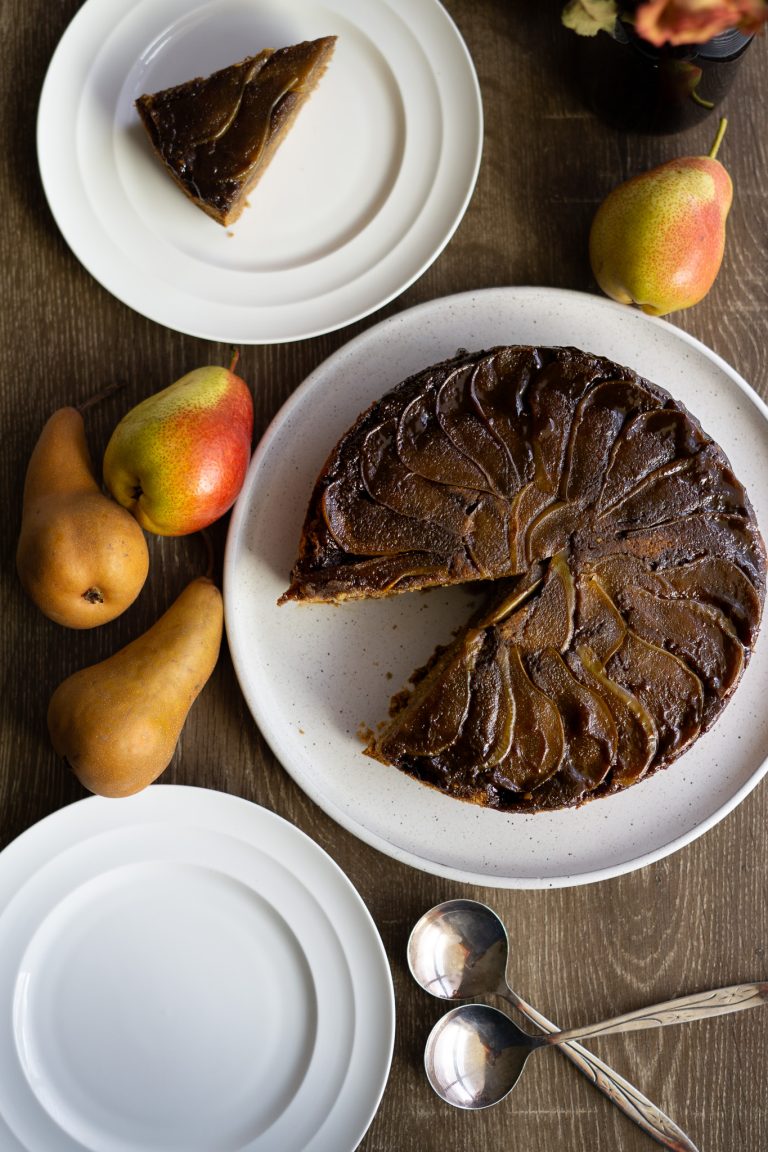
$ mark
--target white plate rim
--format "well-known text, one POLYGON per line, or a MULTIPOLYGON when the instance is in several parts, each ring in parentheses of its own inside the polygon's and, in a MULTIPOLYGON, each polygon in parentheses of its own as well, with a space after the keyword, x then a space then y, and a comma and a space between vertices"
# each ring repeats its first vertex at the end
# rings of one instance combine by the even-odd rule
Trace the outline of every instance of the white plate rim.
MULTIPOLYGON (((80 43, 100 21, 106 29, 136 6, 136 0, 86 0, 65 30, 51 58, 41 90, 36 129, 38 160, 44 192, 55 222, 74 254, 97 282, 120 301, 151 320, 191 336, 242 344, 282 343, 313 337, 349 325, 384 306, 417 280, 442 252, 461 222, 473 194, 482 157, 483 117, 481 89, 470 53, 455 22, 439 0, 423 0, 417 11, 405 0, 368 0, 375 8, 401 22, 418 43, 419 28, 425 21, 440 33, 433 44, 430 79, 439 85, 439 101, 461 110, 461 130, 453 133, 441 106, 443 140, 437 180, 414 223, 404 220, 391 237, 390 251, 403 248, 402 267, 387 267, 384 275, 374 266, 333 292, 317 290, 314 299, 298 300, 283 310, 267 307, 235 308, 218 301, 197 298, 182 282, 170 284, 150 268, 129 268, 125 252, 119 260, 111 250, 121 221, 115 219, 108 233, 85 207, 91 184, 98 197, 98 180, 82 173, 78 157, 76 121, 82 93, 70 89, 87 84, 87 75, 77 75, 80 43), (334 298, 334 315, 318 323, 311 315, 326 294, 334 298), (429 219, 437 205, 443 218, 440 235, 431 237, 429 219), (196 313, 193 322, 180 317, 190 308, 196 313)), ((162 2, 152 10, 153 28, 146 31, 149 43, 162 27, 162 2)), ((203 0, 201 8, 213 8, 226 0, 203 0)), ((419 115, 418 102, 407 111, 411 120, 419 115)), ((348 0, 335 0, 343 12, 348 0)), ((201 212, 201 227, 211 224, 201 212)), ((135 61, 125 61, 126 73, 135 61)), ((233 285, 241 273, 233 273, 233 285)))
MULTIPOLYGON (((655 329, 711 361, 741 392, 768 425, 768 406, 740 374, 720 356, 696 338, 662 318, 651 317, 604 298, 568 289, 526 286, 472 290, 424 302, 380 322, 355 337, 318 365, 290 396, 268 426, 256 450, 241 496, 236 503, 228 533, 224 564, 225 620, 230 650, 237 676, 247 703, 265 739, 285 769, 317 805, 352 834, 391 857, 416 868, 447 879, 494 888, 547 889, 601 882, 643 868, 687 846, 722 820, 742 802, 768 772, 768 756, 757 765, 747 780, 700 823, 652 850, 637 853, 618 863, 581 873, 517 877, 447 865, 396 845, 346 814, 287 759, 280 732, 247 683, 246 655, 238 639, 236 589, 238 555, 248 516, 248 503, 254 482, 273 441, 286 421, 290 420, 342 359, 353 358, 390 330, 403 325, 410 331, 427 324, 445 309, 460 310, 464 305, 476 307, 505 301, 521 308, 535 309, 541 305, 562 306, 599 315, 606 324, 636 325, 651 332, 655 329)), ((766 651, 765 625, 759 650, 766 651)), ((612 802, 610 797, 586 808, 612 802)), ((466 346, 458 333, 456 346, 466 346)), ((640 786, 651 786, 653 779, 640 786)))
MULTIPOLYGON (((0 931, 5 910, 13 905, 15 915, 23 903, 25 885, 69 850, 111 834, 132 833, 138 838, 147 826, 175 826, 187 832, 229 834, 230 828, 258 849, 260 833, 278 844, 285 861, 297 845, 312 858, 312 884, 306 890, 330 919, 334 912, 353 931, 354 941, 347 947, 338 935, 355 995, 353 1047, 362 1048, 368 1073, 374 1066, 375 1075, 364 1083, 356 1082, 349 1069, 323 1122, 306 1147, 314 1152, 332 1152, 322 1133, 331 1118, 337 1139, 341 1122, 343 1148, 333 1143, 333 1152, 354 1152, 375 1117, 387 1084, 394 1049, 395 1005, 392 978, 387 953, 369 909, 349 878, 332 857, 306 833, 280 815, 237 795, 195 786, 156 784, 133 796, 116 802, 92 795, 53 812, 23 831, 0 852, 0 931), (365 1037, 365 1028, 376 1026, 376 1034, 365 1037), (349 1122, 343 1116, 345 1107, 351 1112, 349 1122)), ((29 1152, 0 1114, 0 1135, 21 1152, 29 1152)), ((7 1005, 2 1018, 10 1027, 10 1011, 7 1005)))

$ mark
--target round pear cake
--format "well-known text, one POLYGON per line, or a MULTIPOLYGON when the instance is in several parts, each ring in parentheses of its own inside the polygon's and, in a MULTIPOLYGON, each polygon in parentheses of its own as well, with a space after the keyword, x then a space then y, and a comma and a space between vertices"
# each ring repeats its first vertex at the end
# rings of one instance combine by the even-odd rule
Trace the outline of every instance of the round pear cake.
POLYGON ((713 723, 737 686, 755 643, 765 595, 766 555, 752 506, 723 452, 688 411, 662 388, 610 360, 570 347, 507 346, 457 355, 402 382, 364 412, 331 452, 312 493, 286 600, 337 603, 477 580, 486 591, 484 602, 392 701, 391 715, 364 751, 459 799, 506 811, 539 811, 568 807, 628 788, 674 761, 713 723))

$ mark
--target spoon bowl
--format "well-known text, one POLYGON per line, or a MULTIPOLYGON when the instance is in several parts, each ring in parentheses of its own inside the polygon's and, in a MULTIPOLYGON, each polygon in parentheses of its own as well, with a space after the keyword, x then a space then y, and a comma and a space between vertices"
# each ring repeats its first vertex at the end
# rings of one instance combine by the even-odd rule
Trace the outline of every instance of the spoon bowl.
POLYGON ((448 1000, 473 999, 493 993, 503 994, 507 993, 506 972, 508 953, 508 936, 501 921, 489 906, 472 900, 456 899, 437 905, 420 918, 411 933, 407 949, 408 964, 414 979, 425 991, 438 998, 448 1000))
POLYGON ((430 1085, 444 1101, 459 1109, 478 1110, 497 1104, 512 1091, 533 1048, 530 1042, 533 1038, 526 1035, 504 1014, 486 1005, 471 1004, 449 1011, 437 1024, 430 1035, 425 1052, 425 1068, 430 1085))

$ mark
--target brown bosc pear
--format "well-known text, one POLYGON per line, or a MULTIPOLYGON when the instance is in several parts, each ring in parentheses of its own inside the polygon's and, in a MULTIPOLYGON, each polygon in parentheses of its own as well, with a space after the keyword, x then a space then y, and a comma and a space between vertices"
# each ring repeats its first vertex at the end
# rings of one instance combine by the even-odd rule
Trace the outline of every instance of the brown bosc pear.
POLYGON ((29 460, 24 488, 21 530, 17 550, 17 570, 24 590, 41 611, 54 622, 77 629, 91 628, 114 619, 136 599, 148 575, 149 557, 145 536, 133 516, 102 492, 94 476, 81 412, 73 407, 64 407, 53 413, 44 426, 29 460))
POLYGON ((223 631, 223 604, 220 590, 205 576, 192 581, 149 630, 104 661, 74 673, 55 690, 48 709, 48 726, 54 749, 65 758, 81 783, 93 793, 111 797, 130 796, 152 783, 170 763, 190 708, 212 673, 218 657, 223 631))

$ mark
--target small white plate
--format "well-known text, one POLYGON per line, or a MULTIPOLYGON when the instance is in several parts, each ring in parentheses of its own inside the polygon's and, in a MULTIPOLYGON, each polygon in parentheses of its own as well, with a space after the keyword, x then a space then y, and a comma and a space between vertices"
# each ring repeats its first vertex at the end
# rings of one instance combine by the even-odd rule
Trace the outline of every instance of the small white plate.
POLYGON ((553 289, 508 288, 482 291, 436 300, 390 318, 355 338, 315 370, 277 415, 258 449, 232 519, 225 561, 225 613, 230 647, 240 683, 252 712, 278 758, 308 795, 344 827, 384 852, 432 873, 492 887, 552 887, 598 880, 645 865, 686 844, 719 820, 752 789, 768 767, 768 713, 764 699, 768 673, 768 639, 763 635, 737 691, 712 730, 669 769, 615 797, 601 799, 578 810, 535 815, 503 814, 451 799, 361 754, 360 731, 386 720, 390 698, 469 615, 469 594, 456 588, 333 607, 291 604, 278 608, 275 601, 286 588, 312 487, 329 451, 362 410, 408 375, 454 354, 459 347, 475 350, 499 344, 575 345, 633 367, 682 400, 728 453, 737 475, 746 484, 762 525, 768 525, 768 409, 725 361, 672 325, 601 298, 553 289))
POLYGON ((285 820, 240 798, 204 789, 156 786, 123 801, 90 798, 58 811, 24 833, 0 854, 0 1145, 4 1152, 302 1152, 354 1152, 376 1111, 388 1076, 394 1036, 393 989, 383 945, 364 904, 344 874, 316 844, 285 820))
POLYGON ((187 0, 87 0, 64 34, 50 64, 41 95, 38 120, 38 155, 43 184, 53 215, 76 257, 107 290, 144 316, 182 332, 215 340, 256 344, 295 340, 341 327, 377 309, 412 283, 442 251, 461 219, 474 188, 482 148, 482 104, 473 64, 460 34, 438 0, 213 0, 196 5, 187 0), (250 208, 226 231, 185 198, 154 157, 133 105, 137 97, 215 70, 260 50, 333 34, 339 38, 331 65, 250 198, 250 208))

